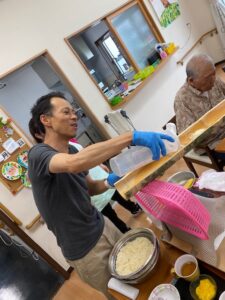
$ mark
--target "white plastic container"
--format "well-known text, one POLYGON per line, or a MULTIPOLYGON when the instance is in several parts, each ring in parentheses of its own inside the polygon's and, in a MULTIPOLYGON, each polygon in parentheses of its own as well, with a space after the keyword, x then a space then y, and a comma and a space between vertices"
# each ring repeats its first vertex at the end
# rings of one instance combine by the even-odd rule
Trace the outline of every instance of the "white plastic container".
MULTIPOLYGON (((152 153, 150 149, 146 147, 140 146, 132 146, 131 148, 126 150, 118 155, 110 159, 110 166, 113 172, 117 175, 121 177, 125 175, 127 173, 131 171, 141 167, 153 161, 152 157, 152 153)), ((166 140, 163 140, 164 143, 167 151, 167 154, 178 150, 180 145, 179 139, 176 133, 176 128, 175 124, 171 123, 167 123, 166 130, 162 132, 174 138, 175 142, 170 142, 166 140)))
POLYGON ((225 291, 220 295, 219 300, 225 300, 225 291))

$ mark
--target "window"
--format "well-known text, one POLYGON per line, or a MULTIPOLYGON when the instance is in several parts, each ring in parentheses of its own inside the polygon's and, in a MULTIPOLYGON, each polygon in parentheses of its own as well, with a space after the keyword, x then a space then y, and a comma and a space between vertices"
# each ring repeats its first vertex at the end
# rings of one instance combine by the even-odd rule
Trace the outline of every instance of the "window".
POLYGON ((156 38, 150 28, 138 5, 136 4, 125 11, 114 17, 109 19, 112 25, 115 29, 128 50, 138 66, 141 69, 145 68, 148 64, 148 58, 151 53, 154 49, 155 44, 158 43, 156 38))
POLYGON ((120 72, 125 77, 128 70, 129 70, 129 66, 128 63, 124 57, 121 53, 119 49, 113 39, 109 34, 102 42, 102 46, 103 45, 105 50, 108 54, 112 60, 112 61, 116 66, 120 72))
POLYGON ((110 32, 107 32, 104 36, 97 41, 96 40, 96 44, 98 48, 105 60, 108 65, 112 67, 110 68, 115 71, 115 76, 118 74, 117 79, 122 81, 131 79, 135 73, 133 68, 126 57, 122 52, 116 40, 110 32))
POLYGON ((144 5, 142 0, 135 0, 118 10, 104 18, 95 22, 90 26, 78 33, 70 36, 66 40, 70 47, 80 60, 89 74, 103 94, 110 105, 116 104, 115 100, 122 100, 125 96, 125 92, 129 87, 130 82, 135 83, 133 78, 136 73, 149 65, 148 59, 155 54, 155 45, 163 40, 161 35, 144 5))

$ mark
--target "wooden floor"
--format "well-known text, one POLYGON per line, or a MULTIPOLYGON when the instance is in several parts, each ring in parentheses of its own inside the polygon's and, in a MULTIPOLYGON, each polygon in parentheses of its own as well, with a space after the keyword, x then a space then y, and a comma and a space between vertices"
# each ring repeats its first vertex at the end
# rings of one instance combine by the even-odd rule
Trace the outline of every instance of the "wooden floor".
MULTIPOLYGON (((101 300, 106 299, 105 297, 81 281, 78 276, 74 271, 69 280, 68 279, 58 292, 54 298, 54 300, 91 300, 89 299, 97 300, 101 300)), ((140 227, 149 227, 149 222, 147 219, 147 215, 144 213, 134 218, 129 212, 119 205, 115 205, 115 209, 120 218, 124 220, 131 228, 140 227)), ((180 171, 184 170, 188 170, 188 169, 183 159, 181 159, 165 172, 163 176, 159 179, 165 180, 173 174, 180 171)), ((221 65, 217 65, 217 72, 218 76, 222 78, 225 82, 225 73, 221 70, 221 65)), ((196 171, 200 174, 207 169, 201 166, 196 166, 196 171)), ((222 66, 225 65, 223 62, 222 66)))

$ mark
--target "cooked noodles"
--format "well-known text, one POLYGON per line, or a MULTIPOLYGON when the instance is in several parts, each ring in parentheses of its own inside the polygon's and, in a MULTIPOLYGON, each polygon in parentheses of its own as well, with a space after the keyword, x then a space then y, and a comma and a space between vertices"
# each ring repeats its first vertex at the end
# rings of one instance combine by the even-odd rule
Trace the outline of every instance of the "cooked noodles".
POLYGON ((148 258, 152 255, 153 251, 153 245, 150 240, 144 237, 139 237, 134 240, 129 242, 123 247, 122 247, 117 255, 116 262, 116 272, 120 275, 125 276, 123 275, 128 275, 136 271, 144 265, 148 258))

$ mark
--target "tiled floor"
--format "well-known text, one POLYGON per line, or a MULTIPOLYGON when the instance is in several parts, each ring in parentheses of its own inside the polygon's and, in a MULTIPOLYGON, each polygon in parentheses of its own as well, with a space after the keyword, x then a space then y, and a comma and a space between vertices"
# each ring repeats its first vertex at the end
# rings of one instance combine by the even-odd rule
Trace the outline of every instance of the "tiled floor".
MULTIPOLYGON (((11 244, 11 240, 2 230, 0 233, 0 300, 47 300, 51 299, 64 281, 64 279, 57 273, 44 261, 40 257, 37 261, 30 255, 31 253, 26 248, 17 246, 20 241, 16 240, 17 245, 11 244)), ((36 260, 37 256, 35 256, 36 260)))

